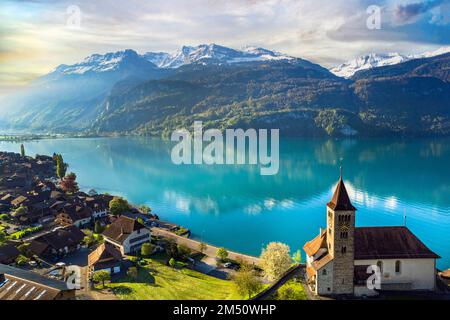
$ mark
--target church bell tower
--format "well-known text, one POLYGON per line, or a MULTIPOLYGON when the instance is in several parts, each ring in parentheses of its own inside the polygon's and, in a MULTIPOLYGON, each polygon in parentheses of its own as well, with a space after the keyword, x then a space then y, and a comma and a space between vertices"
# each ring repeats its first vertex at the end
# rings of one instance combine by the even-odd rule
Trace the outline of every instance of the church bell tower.
POLYGON ((349 198, 342 176, 342 168, 340 177, 332 198, 327 204, 327 240, 328 252, 333 258, 333 294, 353 294, 354 282, 354 244, 355 222, 355 215, 356 209, 352 204, 349 198))

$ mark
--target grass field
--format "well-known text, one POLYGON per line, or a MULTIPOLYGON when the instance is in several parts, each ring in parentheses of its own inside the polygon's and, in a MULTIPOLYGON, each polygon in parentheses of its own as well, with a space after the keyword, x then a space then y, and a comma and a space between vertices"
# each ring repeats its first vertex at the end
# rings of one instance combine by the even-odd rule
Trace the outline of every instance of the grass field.
POLYGON ((129 300, 174 300, 178 299, 195 300, 209 299, 214 300, 224 299, 225 300, 236 300, 241 298, 233 289, 233 282, 219 279, 185 268, 180 268, 176 269, 165 265, 165 260, 161 258, 155 258, 145 260, 149 263, 145 266, 140 268, 137 279, 133 279, 128 276, 124 276, 107 285, 120 299, 129 300))

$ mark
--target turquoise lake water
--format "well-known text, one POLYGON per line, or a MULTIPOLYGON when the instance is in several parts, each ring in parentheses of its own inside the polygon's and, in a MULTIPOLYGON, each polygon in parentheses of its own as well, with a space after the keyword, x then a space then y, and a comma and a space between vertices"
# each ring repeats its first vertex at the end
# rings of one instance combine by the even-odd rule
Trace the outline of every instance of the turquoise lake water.
MULTIPOLYGON (((356 217, 357 226, 380 226, 403 225, 405 212, 407 226, 431 249, 442 257, 437 263, 440 268, 450 268, 450 139, 390 140, 368 140, 282 139, 280 143, 280 172, 273 176, 261 176, 258 166, 240 165, 209 166, 205 165, 175 165, 171 162, 170 153, 172 144, 159 139, 135 138, 99 138, 95 139, 64 139, 34 141, 24 143, 28 155, 61 153, 70 166, 69 170, 77 174, 80 187, 85 191, 93 188, 100 192, 107 192, 127 197, 132 203, 149 205, 161 218, 190 228, 195 238, 234 250, 253 255, 259 255, 262 247, 273 241, 279 241, 289 244, 292 252, 302 248, 303 244, 318 234, 319 228, 326 225, 326 204, 329 200, 339 175, 339 164, 343 165, 344 179, 353 203, 358 209, 356 217)), ((19 144, 0 141, 0 150, 20 152, 19 144)))

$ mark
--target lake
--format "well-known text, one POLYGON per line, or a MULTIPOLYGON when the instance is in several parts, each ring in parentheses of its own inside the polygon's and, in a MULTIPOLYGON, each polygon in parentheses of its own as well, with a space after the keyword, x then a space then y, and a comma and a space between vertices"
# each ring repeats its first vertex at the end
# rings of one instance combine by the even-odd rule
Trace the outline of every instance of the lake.
MULTIPOLYGON (((61 153, 70 166, 69 170, 76 173, 82 190, 87 191, 93 188, 100 192, 107 192, 125 197, 134 204, 146 204, 163 219, 191 228, 193 238, 252 255, 259 255, 262 247, 273 241, 279 241, 289 244, 292 252, 302 248, 303 244, 318 234, 319 228, 326 226, 326 204, 331 197, 334 186, 339 176, 339 167, 342 162, 345 182, 353 204, 357 207, 356 226, 381 226, 404 225, 406 216, 406 225, 431 249, 442 257, 438 262, 439 268, 450 268, 450 139, 419 139, 413 140, 367 139, 336 140, 326 139, 281 139, 280 144, 280 163, 279 174, 272 176, 261 176, 259 166, 241 165, 176 165, 171 162, 170 154, 172 145, 170 141, 148 138, 95 138, 91 139, 61 139, 24 142, 27 155, 61 153)), ((0 142, 0 150, 19 152, 20 143, 0 142)))

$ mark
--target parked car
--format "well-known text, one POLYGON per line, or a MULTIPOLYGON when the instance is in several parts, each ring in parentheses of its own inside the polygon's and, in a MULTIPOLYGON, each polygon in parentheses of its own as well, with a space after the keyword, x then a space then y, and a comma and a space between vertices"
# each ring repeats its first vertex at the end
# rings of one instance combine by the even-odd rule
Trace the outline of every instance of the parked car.
POLYGON ((61 268, 65 267, 67 265, 63 262, 59 262, 55 264, 56 267, 61 268))
POLYGON ((228 262, 224 264, 224 267, 227 268, 231 268, 233 264, 230 262, 228 262))

